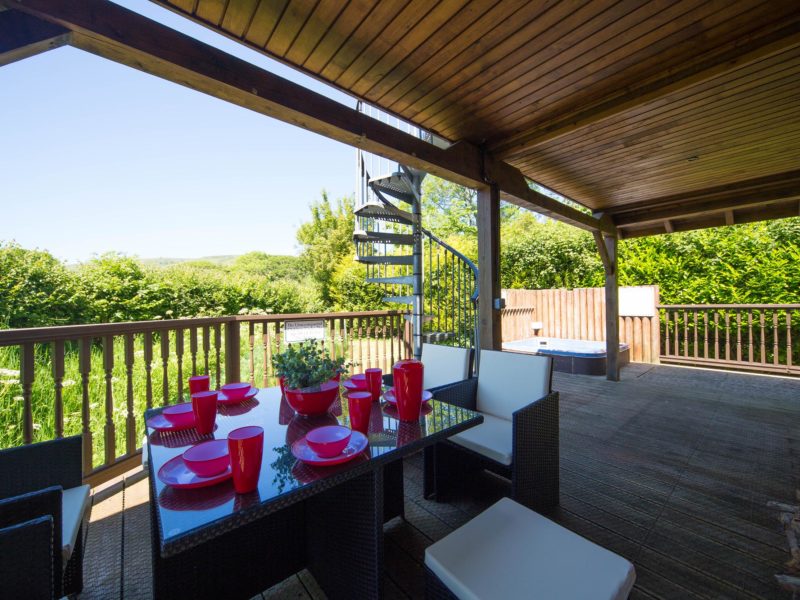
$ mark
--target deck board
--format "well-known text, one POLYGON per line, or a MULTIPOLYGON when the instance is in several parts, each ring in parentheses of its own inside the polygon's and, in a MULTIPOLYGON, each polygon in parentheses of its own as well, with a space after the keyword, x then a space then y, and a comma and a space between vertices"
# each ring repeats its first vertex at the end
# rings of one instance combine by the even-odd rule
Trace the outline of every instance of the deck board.
MULTIPOLYGON (((613 383, 594 377, 556 374, 553 387, 561 392, 561 505, 549 516, 575 532, 632 560, 637 568, 637 583, 631 598, 638 600, 700 598, 790 598, 773 580, 788 558, 786 542, 766 501, 772 499, 791 502, 800 483, 800 380, 635 364, 623 369, 623 382, 613 383)), ((123 479, 120 493, 97 495, 87 536, 86 587, 80 598, 146 599, 151 598, 147 482, 140 475, 123 479)), ((424 592, 423 565, 425 548, 470 519, 509 491, 508 482, 484 472, 449 503, 434 503, 422 498, 422 459, 418 454, 405 461, 406 520, 394 519, 385 528, 386 597, 390 599, 421 598, 424 592)), ((309 571, 302 571, 255 597, 321 600, 324 596, 309 571)))

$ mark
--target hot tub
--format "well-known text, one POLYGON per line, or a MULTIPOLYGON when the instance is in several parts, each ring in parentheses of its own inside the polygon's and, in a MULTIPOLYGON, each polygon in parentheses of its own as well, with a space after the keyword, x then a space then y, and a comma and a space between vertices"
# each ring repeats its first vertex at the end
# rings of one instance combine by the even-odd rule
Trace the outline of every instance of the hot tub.
MULTIPOLYGON (((553 367, 555 371, 577 374, 596 375, 602 375, 606 373, 606 342, 544 337, 535 337, 511 342, 504 342, 502 346, 503 350, 522 352, 551 356, 553 360, 553 367)), ((619 360, 619 367, 625 366, 629 361, 629 344, 620 343, 619 360)))

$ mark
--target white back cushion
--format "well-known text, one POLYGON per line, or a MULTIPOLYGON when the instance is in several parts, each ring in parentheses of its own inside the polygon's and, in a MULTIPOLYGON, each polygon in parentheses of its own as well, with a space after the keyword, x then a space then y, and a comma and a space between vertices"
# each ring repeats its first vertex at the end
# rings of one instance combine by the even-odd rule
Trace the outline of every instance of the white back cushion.
POLYGON ((480 354, 480 360, 477 393, 477 410, 494 416, 511 420, 514 411, 550 393, 552 362, 551 357, 509 352, 482 350, 480 354))
POLYGON ((427 343, 422 345, 422 360, 424 367, 424 389, 428 389, 469 379, 469 359, 470 353, 469 349, 436 345, 427 343))

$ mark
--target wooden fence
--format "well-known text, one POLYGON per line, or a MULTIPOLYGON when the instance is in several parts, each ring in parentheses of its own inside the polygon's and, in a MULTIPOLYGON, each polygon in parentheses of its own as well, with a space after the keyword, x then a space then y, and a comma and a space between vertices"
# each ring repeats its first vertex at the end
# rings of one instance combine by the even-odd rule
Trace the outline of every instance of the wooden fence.
POLYGON ((353 373, 375 366, 388 371, 395 360, 409 356, 411 335, 400 311, 273 315, 252 315, 4 330, 0 334, 0 448, 82 433, 84 438, 83 474, 94 484, 132 467, 140 452, 139 443, 144 433, 143 410, 188 400, 185 381, 191 374, 210 374, 214 388, 225 382, 245 380, 262 387, 276 385, 271 363, 272 355, 282 347, 285 323, 316 319, 324 323, 325 343, 334 356, 343 356, 353 363, 353 373))
MULTIPOLYGON (((564 289, 534 290, 508 289, 501 291, 507 306, 501 313, 503 341, 525 339, 535 335, 530 325, 535 322, 541 323, 541 329, 537 332, 538 336, 600 341, 605 341, 605 297, 603 288, 577 288, 572 290, 564 289)), ((660 359, 659 320, 657 315, 653 317, 637 316, 621 316, 619 320, 620 341, 630 345, 630 360, 635 362, 658 363, 660 359)))

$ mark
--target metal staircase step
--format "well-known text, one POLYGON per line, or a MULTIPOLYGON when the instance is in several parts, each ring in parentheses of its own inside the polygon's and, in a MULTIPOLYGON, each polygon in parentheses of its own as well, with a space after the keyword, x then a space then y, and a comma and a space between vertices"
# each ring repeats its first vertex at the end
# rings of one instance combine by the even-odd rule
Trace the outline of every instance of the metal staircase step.
POLYGON ((413 285, 414 278, 411 274, 407 276, 386 277, 380 278, 367 278, 365 281, 368 283, 380 284, 393 285, 413 285))
POLYGON ((369 181, 369 184, 372 189, 412 205, 417 198, 413 188, 413 184, 403 172, 396 172, 389 175, 374 178, 369 181))
POLYGON ((456 334, 453 332, 428 332, 422 334, 423 342, 428 343, 436 343, 450 340, 455 338, 456 334))
POLYGON ((405 304, 413 304, 414 300, 414 296, 387 296, 383 298, 384 302, 392 303, 405 304))
POLYGON ((363 263, 374 264, 401 265, 413 265, 413 256, 409 255, 400 255, 398 256, 356 256, 356 260, 363 263))
POLYGON ((367 217, 389 222, 393 222, 410 225, 412 222, 412 217, 411 213, 392 207, 388 207, 379 203, 367 203, 355 209, 354 214, 361 217, 367 217))
POLYGON ((413 244, 413 235, 409 234, 386 232, 359 230, 355 231, 353 236, 355 241, 364 242, 380 242, 389 243, 395 245, 409 245, 413 244))

